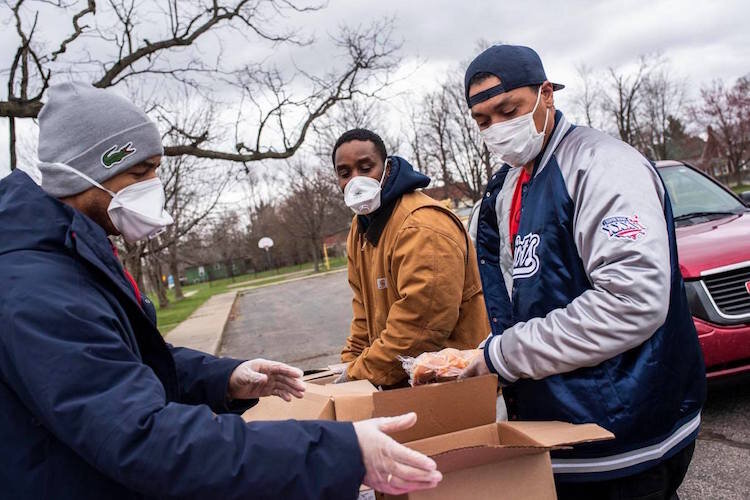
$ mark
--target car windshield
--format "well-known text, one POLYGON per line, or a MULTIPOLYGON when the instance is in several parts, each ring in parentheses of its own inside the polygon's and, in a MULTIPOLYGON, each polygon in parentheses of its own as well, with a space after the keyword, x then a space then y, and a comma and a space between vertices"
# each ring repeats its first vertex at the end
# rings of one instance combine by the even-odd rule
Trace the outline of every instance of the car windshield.
POLYGON ((658 171, 666 186, 670 197, 675 218, 686 218, 693 214, 703 216, 713 214, 720 215, 730 213, 739 213, 747 210, 742 204, 719 185, 691 168, 684 166, 659 167, 658 171))

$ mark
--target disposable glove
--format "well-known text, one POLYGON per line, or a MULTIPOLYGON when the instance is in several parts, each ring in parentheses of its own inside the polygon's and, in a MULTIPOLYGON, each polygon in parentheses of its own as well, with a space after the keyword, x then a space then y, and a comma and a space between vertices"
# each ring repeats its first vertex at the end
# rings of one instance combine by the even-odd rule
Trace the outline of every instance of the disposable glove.
POLYGON ((435 462, 426 456, 400 444, 386 434, 410 428, 416 423, 417 416, 414 412, 400 416, 376 418, 353 423, 360 446, 366 470, 364 484, 384 493, 398 495, 412 491, 434 488, 442 479, 442 475, 437 469, 435 462))
POLYGON ((228 398, 233 399, 250 399, 274 395, 291 402, 292 397, 302 398, 305 390, 305 386, 302 380, 303 372, 297 368, 292 367, 282 363, 263 359, 254 359, 240 364, 231 374, 228 387, 228 398))
POLYGON ((481 354, 474 357, 467 368, 459 375, 459 379, 461 379, 479 376, 489 374, 490 372, 485 360, 484 355, 481 354))
POLYGON ((336 384, 345 383, 350 381, 347 374, 348 368, 348 364, 347 366, 339 376, 334 380, 334 384, 336 384))

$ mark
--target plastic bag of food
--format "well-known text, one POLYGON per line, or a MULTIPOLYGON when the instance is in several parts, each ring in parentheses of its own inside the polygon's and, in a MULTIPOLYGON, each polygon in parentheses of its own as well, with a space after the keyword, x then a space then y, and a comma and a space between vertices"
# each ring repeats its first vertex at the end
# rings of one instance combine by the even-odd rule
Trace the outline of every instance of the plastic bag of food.
POLYGON ((426 352, 416 357, 398 357, 409 376, 409 383, 413 386, 455 380, 469 364, 474 357, 481 352, 477 349, 463 351, 453 348, 447 348, 437 352, 426 352))

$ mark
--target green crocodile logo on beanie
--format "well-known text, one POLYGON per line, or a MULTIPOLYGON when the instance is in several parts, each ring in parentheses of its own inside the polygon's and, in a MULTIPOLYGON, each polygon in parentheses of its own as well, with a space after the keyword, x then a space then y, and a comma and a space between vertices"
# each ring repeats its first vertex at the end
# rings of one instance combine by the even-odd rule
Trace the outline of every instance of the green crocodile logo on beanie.
POLYGON ((132 142, 129 142, 118 149, 118 145, 115 145, 108 149, 101 157, 101 163, 106 168, 110 168, 119 163, 136 152, 136 149, 132 147, 132 142))

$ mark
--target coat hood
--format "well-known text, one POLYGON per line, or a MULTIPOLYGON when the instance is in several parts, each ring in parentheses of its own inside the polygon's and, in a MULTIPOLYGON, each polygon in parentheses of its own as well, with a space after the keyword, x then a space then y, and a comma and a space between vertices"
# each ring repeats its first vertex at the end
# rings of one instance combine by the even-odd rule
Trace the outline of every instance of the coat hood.
POLYGON ((23 250, 54 251, 65 251, 78 254, 109 275, 111 279, 121 285, 125 282, 121 266, 114 254, 105 230, 90 218, 46 193, 24 172, 16 170, 0 181, 0 256, 23 250))
POLYGON ((431 181, 429 177, 415 170, 409 162, 398 156, 389 157, 391 165, 391 172, 386 181, 383 187, 381 202, 381 206, 385 206, 406 193, 416 191, 414 190, 427 187, 431 181))
POLYGON ((398 156, 390 156, 389 159, 391 167, 391 171, 382 188, 381 197, 381 208, 371 214, 358 216, 358 222, 361 229, 366 230, 370 222, 376 218, 382 213, 390 213, 394 203, 403 195, 421 188, 427 187, 431 181, 430 177, 414 170, 413 166, 406 160, 398 156))
POLYGON ((0 240, 0 255, 14 251, 35 249, 42 250, 58 249, 64 246, 67 236, 76 213, 74 209, 48 195, 24 172, 17 169, 0 182, 0 226, 2 233, 0 240))

